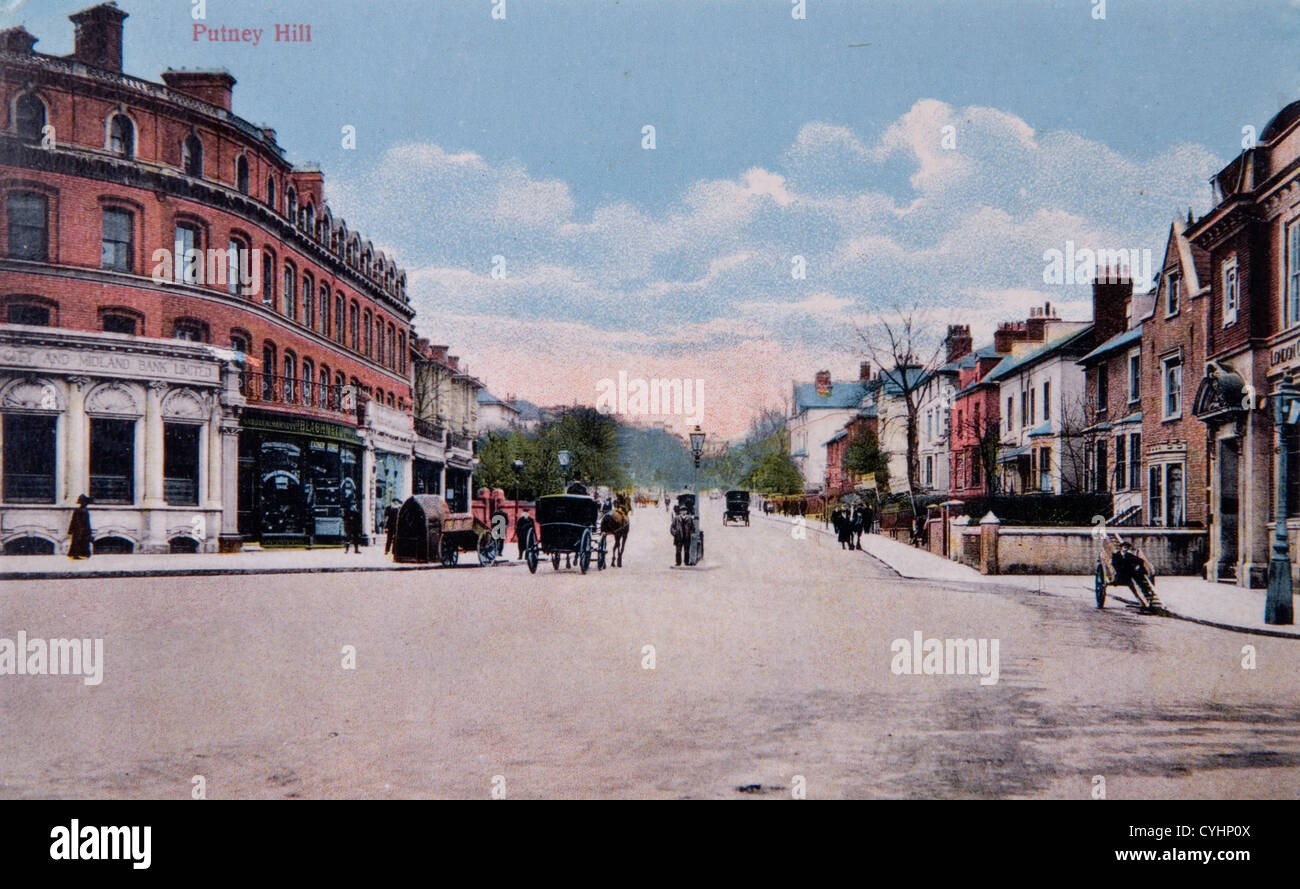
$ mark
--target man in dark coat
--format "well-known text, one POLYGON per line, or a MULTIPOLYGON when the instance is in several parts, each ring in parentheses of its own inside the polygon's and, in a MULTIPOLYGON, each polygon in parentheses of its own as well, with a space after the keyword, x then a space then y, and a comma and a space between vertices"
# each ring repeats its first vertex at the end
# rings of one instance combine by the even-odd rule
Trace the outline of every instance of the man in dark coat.
POLYGON ((1112 564, 1115 574, 1115 583, 1127 586, 1143 601, 1150 607, 1160 607, 1159 599, 1155 595, 1150 566, 1146 559, 1139 553, 1135 551, 1131 542, 1125 540, 1112 556, 1112 564))
POLYGON ((851 516, 852 548, 861 550, 861 536, 864 530, 865 522, 865 508, 861 505, 854 505, 851 516))
POLYGON ((518 558, 523 560, 528 536, 534 529, 534 521, 526 509, 521 513, 516 521, 515 531, 518 548, 518 558))
POLYGON ((78 498, 78 506, 73 510, 68 530, 70 538, 70 545, 68 554, 71 559, 87 559, 91 557, 92 551, 92 534, 88 506, 93 500, 85 494, 81 494, 78 498))
POLYGON ((671 525, 671 532, 675 547, 676 566, 682 566, 684 553, 689 560, 689 547, 694 528, 692 517, 679 505, 675 510, 671 525))
POLYGON ((384 555, 387 555, 391 550, 396 533, 397 527, 398 516, 401 504, 401 500, 393 499, 390 505, 385 512, 385 529, 386 535, 384 555))
POLYGON ((362 544, 362 523, 360 511, 355 502, 349 502, 345 508, 344 523, 345 543, 344 552, 348 552, 349 547, 353 547, 354 551, 359 555, 362 544))

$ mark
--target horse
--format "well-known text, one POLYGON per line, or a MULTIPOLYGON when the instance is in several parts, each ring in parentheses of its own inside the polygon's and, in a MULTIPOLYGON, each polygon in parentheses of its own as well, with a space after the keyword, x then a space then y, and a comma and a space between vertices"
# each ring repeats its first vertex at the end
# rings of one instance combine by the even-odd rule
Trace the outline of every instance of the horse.
POLYGON ((619 494, 611 511, 602 516, 600 524, 600 533, 613 535, 614 543, 609 555, 609 563, 611 567, 622 567, 622 558, 630 528, 630 514, 631 508, 626 494, 619 494))

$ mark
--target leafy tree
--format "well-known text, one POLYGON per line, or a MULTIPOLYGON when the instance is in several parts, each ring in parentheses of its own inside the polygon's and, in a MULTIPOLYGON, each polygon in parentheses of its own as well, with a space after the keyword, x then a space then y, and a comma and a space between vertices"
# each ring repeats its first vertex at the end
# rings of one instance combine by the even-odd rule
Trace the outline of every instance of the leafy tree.
POLYGON ((845 463, 844 468, 847 472, 859 475, 875 477, 878 489, 888 490, 888 457, 881 450, 878 438, 872 430, 863 428, 859 430, 850 441, 845 453, 845 463))

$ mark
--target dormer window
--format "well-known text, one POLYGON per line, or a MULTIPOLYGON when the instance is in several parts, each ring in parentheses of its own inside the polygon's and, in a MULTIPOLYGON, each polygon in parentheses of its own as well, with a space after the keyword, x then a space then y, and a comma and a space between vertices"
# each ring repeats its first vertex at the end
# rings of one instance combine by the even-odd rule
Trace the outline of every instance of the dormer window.
POLYGON ((1167 274, 1165 280, 1165 315, 1168 317, 1177 314, 1179 310, 1180 289, 1180 276, 1178 272, 1172 271, 1167 274))
POLYGON ((47 119, 46 107, 40 98, 33 93, 28 92, 19 97, 16 103, 15 112, 15 129, 19 138, 30 141, 36 141, 42 138, 47 119))
POLYGON ((109 150, 115 154, 124 157, 133 157, 135 148, 135 128, 131 120, 124 114, 118 113, 111 117, 109 125, 109 150))

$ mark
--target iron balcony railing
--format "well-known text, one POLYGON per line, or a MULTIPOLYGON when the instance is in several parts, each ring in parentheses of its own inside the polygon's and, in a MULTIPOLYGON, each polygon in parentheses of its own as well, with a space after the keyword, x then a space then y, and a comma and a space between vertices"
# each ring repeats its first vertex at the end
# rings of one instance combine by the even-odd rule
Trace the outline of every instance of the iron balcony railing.
POLYGON ((466 435, 455 433, 449 433, 448 447, 472 452, 473 448, 473 439, 466 435))
POLYGON ((340 413, 350 413, 355 411, 355 401, 350 388, 335 385, 323 386, 318 383, 257 372, 244 372, 240 378, 240 392, 250 404, 264 403, 300 406, 340 413))
POLYGON ((414 427, 416 434, 424 438, 444 444, 446 431, 445 427, 429 420, 414 418, 414 427))

